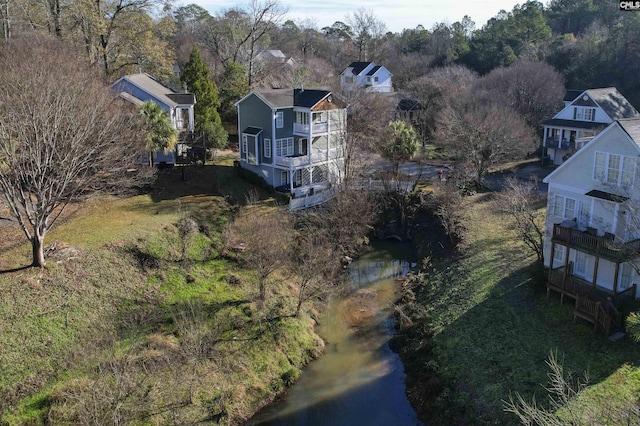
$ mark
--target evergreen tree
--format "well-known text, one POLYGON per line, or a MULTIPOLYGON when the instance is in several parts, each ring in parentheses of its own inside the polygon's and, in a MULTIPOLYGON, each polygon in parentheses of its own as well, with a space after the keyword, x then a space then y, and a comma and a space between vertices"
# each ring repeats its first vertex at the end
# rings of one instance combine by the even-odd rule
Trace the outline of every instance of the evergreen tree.
POLYGON ((227 145, 228 136, 221 123, 221 119, 217 109, 220 107, 220 101, 218 97, 218 89, 214 82, 210 80, 210 72, 203 60, 199 50, 196 45, 194 45, 188 61, 185 65, 182 72, 181 79, 187 86, 188 90, 194 94, 196 98, 196 103, 194 108, 195 124, 196 131, 204 134, 209 147, 218 148, 223 148, 227 145))
POLYGON ((237 117, 236 110, 234 104, 249 92, 249 88, 247 78, 247 69, 242 65, 233 61, 229 61, 226 65, 223 72, 220 77, 220 95, 221 107, 220 109, 222 117, 226 122, 234 121, 237 117))

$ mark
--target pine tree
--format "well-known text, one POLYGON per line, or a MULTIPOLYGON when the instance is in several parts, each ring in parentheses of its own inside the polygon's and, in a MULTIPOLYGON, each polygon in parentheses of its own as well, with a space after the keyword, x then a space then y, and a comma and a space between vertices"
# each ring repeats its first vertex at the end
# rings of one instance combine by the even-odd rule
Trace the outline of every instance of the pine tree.
POLYGON ((196 45, 194 45, 188 61, 185 65, 180 79, 187 85, 188 90, 194 94, 196 99, 196 103, 194 108, 195 124, 196 131, 204 134, 208 143, 209 147, 218 148, 223 148, 227 145, 228 136, 221 123, 221 119, 218 110, 220 103, 218 96, 218 89, 214 82, 210 80, 210 72, 203 60, 199 50, 196 45))

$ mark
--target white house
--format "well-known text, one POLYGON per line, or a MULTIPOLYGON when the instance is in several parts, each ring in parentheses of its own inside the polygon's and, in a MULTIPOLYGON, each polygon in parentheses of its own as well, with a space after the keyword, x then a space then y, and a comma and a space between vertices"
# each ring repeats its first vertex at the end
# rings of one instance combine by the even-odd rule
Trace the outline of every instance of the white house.
MULTIPOLYGON (((146 73, 127 75, 119 79, 111 85, 112 90, 121 98, 137 106, 146 101, 151 101, 159 105, 161 109, 168 112, 173 127, 179 131, 182 140, 187 135, 192 135, 194 130, 194 115, 195 95, 188 93, 178 93, 158 81, 146 73)), ((154 151, 153 156, 153 164, 175 164, 175 152, 154 151)))
POLYGON ((371 92, 393 92, 392 79, 392 74, 383 66, 377 65, 373 62, 352 62, 340 75, 340 83, 342 92, 348 92, 360 89, 371 92))
POLYGON ((309 89, 270 89, 266 90, 254 90, 236 103, 238 111, 238 133, 240 137, 240 166, 263 178, 269 185, 283 192, 291 194, 290 208, 304 207, 325 201, 335 185, 341 182, 344 159, 344 145, 346 133, 346 103, 327 90, 309 89))
POLYGON ((617 89, 613 87, 593 89, 583 91, 573 90, 568 90, 564 99, 564 108, 552 118, 542 123, 544 128, 543 139, 543 153, 554 164, 560 164, 571 155, 582 147, 611 123, 615 120, 638 117, 639 113, 617 89))
POLYGON ((548 186, 548 201, 544 242, 545 266, 549 266, 548 290, 558 291, 562 295, 576 299, 576 315, 588 319, 607 331, 616 325, 616 306, 624 296, 639 297, 636 284, 640 281, 638 272, 640 264, 640 118, 616 120, 608 126, 543 180, 548 186))

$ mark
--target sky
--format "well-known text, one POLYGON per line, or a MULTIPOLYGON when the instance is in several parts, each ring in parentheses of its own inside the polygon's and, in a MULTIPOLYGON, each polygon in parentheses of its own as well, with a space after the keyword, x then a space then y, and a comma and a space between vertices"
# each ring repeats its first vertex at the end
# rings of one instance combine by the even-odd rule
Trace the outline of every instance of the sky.
MULTIPOLYGON (((427 29, 431 29, 435 23, 445 23, 449 25, 461 20, 465 15, 469 15, 475 23, 475 28, 479 29, 491 18, 498 14, 500 10, 511 11, 516 4, 523 4, 525 0, 518 1, 508 0, 468 0, 464 1, 446 0, 365 0, 350 1, 340 0, 280 0, 281 4, 288 10, 285 20, 290 19, 297 23, 310 19, 314 22, 318 29, 331 25, 337 21, 347 22, 347 17, 362 8, 368 11, 372 11, 375 16, 386 25, 388 31, 400 32, 404 29, 412 29, 419 25, 427 29)), ((230 8, 240 6, 246 9, 247 1, 221 0, 183 0, 184 4, 194 3, 200 5, 213 15, 230 8)))

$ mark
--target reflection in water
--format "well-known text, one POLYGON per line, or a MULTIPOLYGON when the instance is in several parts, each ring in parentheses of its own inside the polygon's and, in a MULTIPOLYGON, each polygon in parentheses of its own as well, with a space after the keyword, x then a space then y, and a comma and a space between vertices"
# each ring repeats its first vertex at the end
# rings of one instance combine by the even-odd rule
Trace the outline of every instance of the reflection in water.
POLYGON ((323 317, 317 332, 327 341, 326 354, 310 364, 305 370, 299 382, 290 388, 284 401, 259 413, 249 424, 257 425, 420 425, 415 412, 406 399, 403 368, 398 356, 390 350, 387 343, 393 332, 393 325, 389 318, 396 284, 395 279, 408 271, 410 265, 406 262, 393 259, 387 252, 379 251, 361 257, 351 266, 350 297, 332 302, 323 317))

